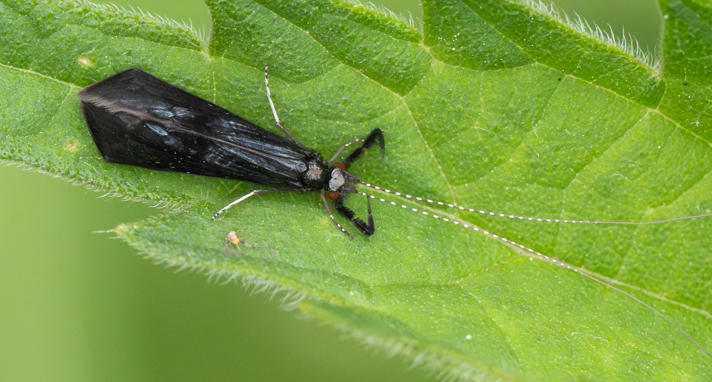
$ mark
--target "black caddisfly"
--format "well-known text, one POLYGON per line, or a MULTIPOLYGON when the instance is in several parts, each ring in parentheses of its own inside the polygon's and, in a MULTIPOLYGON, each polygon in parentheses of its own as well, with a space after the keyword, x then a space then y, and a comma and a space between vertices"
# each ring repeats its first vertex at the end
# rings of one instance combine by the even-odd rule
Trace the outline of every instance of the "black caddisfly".
MULTIPOLYGON (((383 199, 356 189, 355 184, 402 198, 465 211, 505 218, 555 223, 639 225, 657 224, 680 220, 708 217, 712 214, 695 215, 648 222, 623 222, 592 220, 576 220, 530 217, 474 209, 399 192, 364 182, 346 170, 363 152, 377 142, 383 158, 385 148, 383 132, 376 127, 365 139, 355 138, 345 144, 326 162, 319 153, 300 144, 281 124, 272 100, 265 65, 265 86, 267 97, 277 126, 285 133, 284 137, 264 129, 222 108, 136 68, 121 72, 83 89, 78 93, 85 118, 95 142, 106 161, 163 170, 242 180, 274 188, 266 190, 253 190, 219 210, 213 218, 235 205, 256 194, 281 190, 302 192, 313 191, 319 192, 329 215, 334 224, 343 232, 350 235, 333 217, 327 199, 331 199, 336 210, 364 234, 371 235, 375 229, 370 203, 373 199, 475 230, 498 239, 504 239, 465 222, 383 199), (344 199, 350 192, 367 196, 368 223, 354 216, 354 212, 344 205, 344 199), (361 144, 341 162, 335 161, 345 149, 356 142, 361 144)), ((517 244, 505 239, 508 244, 517 244)))
POLYGON ((346 171, 350 164, 361 156, 364 150, 378 142, 382 158, 385 148, 382 130, 375 128, 365 139, 355 138, 341 147, 329 161, 325 161, 319 153, 300 144, 280 123, 269 92, 267 70, 265 66, 265 85, 270 105, 277 125, 286 133, 284 137, 264 129, 222 108, 136 68, 121 72, 83 89, 78 93, 86 121, 96 144, 106 161, 163 170, 242 180, 274 188, 269 190, 253 190, 215 213, 214 218, 236 204, 256 194, 278 190, 286 190, 302 192, 313 191, 319 192, 331 221, 344 233, 351 236, 333 217, 327 198, 332 200, 335 209, 365 235, 373 235, 375 228, 369 200, 367 223, 355 216, 353 211, 343 204, 347 194, 357 192, 353 184, 360 182, 358 178, 346 171), (334 162, 345 148, 356 142, 362 143, 341 162, 334 162))

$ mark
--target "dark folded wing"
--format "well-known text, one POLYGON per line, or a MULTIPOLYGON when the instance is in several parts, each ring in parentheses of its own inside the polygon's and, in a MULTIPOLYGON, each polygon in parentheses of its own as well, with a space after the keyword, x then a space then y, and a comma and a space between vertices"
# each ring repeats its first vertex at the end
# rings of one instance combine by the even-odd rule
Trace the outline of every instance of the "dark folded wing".
POLYGON ((83 113, 97 147, 107 161, 133 165, 154 169, 244 180, 275 187, 304 189, 301 179, 303 173, 307 170, 306 161, 320 155, 286 138, 261 128, 218 106, 180 89, 138 69, 129 69, 85 88, 78 95, 82 103, 83 113))

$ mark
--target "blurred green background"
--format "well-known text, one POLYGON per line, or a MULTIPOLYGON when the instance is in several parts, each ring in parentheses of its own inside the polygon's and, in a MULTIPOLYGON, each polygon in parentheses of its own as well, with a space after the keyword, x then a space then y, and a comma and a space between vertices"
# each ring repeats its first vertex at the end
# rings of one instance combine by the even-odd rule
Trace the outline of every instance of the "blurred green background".
MULTIPOLYGON (((430 380, 435 378, 422 370, 410 368, 408 362, 384 357, 382 352, 370 349, 313 320, 302 319, 298 313, 285 311, 264 295, 251 295, 236 284, 219 285, 207 281, 204 276, 187 272, 176 273, 141 259, 132 249, 108 235, 93 232, 150 216, 158 211, 145 206, 117 200, 97 198, 98 194, 57 179, 11 167, 0 166, 0 331, 0 381, 184 381, 207 380, 285 381, 357 381, 430 380)), ((660 26, 660 17, 654 0, 559 0, 554 3, 570 14, 578 13, 589 20, 603 26, 610 24, 619 36, 622 27, 650 50, 657 49, 660 26)), ((207 10, 200 0, 176 2, 167 0, 126 1, 113 1, 121 5, 131 5, 182 20, 191 19, 196 26, 207 27, 209 20, 207 10)), ((422 19, 422 11, 417 1, 384 1, 373 1, 402 14, 412 13, 418 20, 422 19)))

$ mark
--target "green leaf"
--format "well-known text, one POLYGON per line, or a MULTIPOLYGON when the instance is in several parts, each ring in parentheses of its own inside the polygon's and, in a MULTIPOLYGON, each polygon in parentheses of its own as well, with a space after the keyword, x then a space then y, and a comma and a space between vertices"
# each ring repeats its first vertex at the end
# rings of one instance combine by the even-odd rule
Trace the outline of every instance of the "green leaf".
MULTIPOLYGON (((424 1, 424 32, 366 7, 342 1, 284 1, 208 0, 214 26, 208 44, 189 28, 167 20, 85 2, 1 0, 0 11, 0 157, 118 196, 169 205, 172 209, 145 221, 122 225, 114 231, 143 254, 163 263, 296 293, 298 308, 359 338, 422 363, 441 374, 470 379, 539 380, 704 380, 712 377, 712 360, 677 328, 624 294, 480 233, 381 204, 374 205, 377 234, 352 240, 333 228, 316 194, 278 193, 252 198, 212 223, 212 212, 251 189, 251 184, 104 163, 81 118, 76 92, 82 87, 135 65, 264 126, 273 125, 263 86, 262 67, 268 62, 276 106, 285 125, 302 143, 328 155, 346 141, 379 126, 387 134, 387 158, 382 164, 372 152, 351 168, 363 179, 395 190, 479 208, 550 218, 643 221, 712 212, 712 110, 709 106, 712 76, 712 7, 695 0, 660 0, 665 24, 662 70, 649 66, 621 48, 583 33, 534 6, 496 0, 424 1), (233 229, 250 246, 238 251, 225 246, 224 236, 233 229)), ((473 224, 597 275, 662 312, 705 348, 712 348, 710 218, 647 226, 595 226, 536 223, 441 210, 440 215, 473 224)), ((349 202, 358 212, 366 211, 363 198, 352 197, 349 202)))

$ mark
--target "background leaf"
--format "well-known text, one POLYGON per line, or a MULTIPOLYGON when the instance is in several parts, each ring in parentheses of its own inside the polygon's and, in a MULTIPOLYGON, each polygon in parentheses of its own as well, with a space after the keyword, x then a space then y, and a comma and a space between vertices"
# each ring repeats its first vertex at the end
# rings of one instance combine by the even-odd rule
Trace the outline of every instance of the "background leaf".
MULTIPOLYGON (((349 241, 330 226, 314 195, 269 195, 246 204, 215 225, 204 218, 249 186, 228 181, 161 173, 102 163, 85 129, 74 94, 80 87, 135 64, 265 126, 271 125, 261 83, 261 64, 269 61, 276 100, 282 118, 301 141, 327 154, 351 137, 381 126, 389 141, 387 162, 381 165, 372 154, 353 169, 365 179, 400 190, 487 208, 551 217, 639 220, 704 212, 709 209, 708 146, 703 123, 709 84, 705 77, 705 13, 678 2, 663 5, 667 28, 663 75, 609 46, 577 33, 541 13, 516 4, 479 2, 425 3, 425 38, 404 24, 351 5, 315 3, 295 7, 276 3, 210 2, 216 32, 208 48, 188 30, 150 18, 90 6, 2 3, 3 39, 1 86, 24 97, 4 97, 1 156, 128 197, 180 205, 185 212, 121 226, 118 234, 153 257, 175 265, 200 267, 220 274, 258 277, 306 294, 299 308, 375 342, 397 346, 407 354, 431 361, 446 373, 527 379, 638 378, 709 374, 709 359, 664 321, 627 299, 569 271, 530 261, 495 241, 402 211, 376 206, 378 235, 349 241), (685 56, 667 59, 669 41, 684 41, 693 32, 700 46, 683 46, 703 69, 687 76, 685 56), (232 228, 258 247, 237 255, 224 252, 222 238, 232 228), (41 41, 53 51, 37 55, 33 41, 41 41), (685 105, 674 86, 690 88, 685 105)), ((632 229, 535 225, 462 216, 469 221, 624 284, 678 322, 701 342, 710 338, 708 285, 710 265, 706 257, 708 221, 632 229)))

